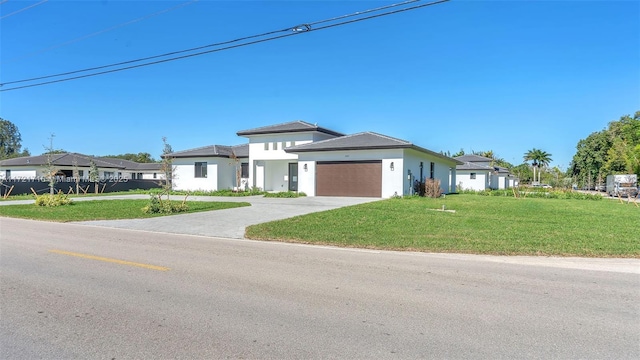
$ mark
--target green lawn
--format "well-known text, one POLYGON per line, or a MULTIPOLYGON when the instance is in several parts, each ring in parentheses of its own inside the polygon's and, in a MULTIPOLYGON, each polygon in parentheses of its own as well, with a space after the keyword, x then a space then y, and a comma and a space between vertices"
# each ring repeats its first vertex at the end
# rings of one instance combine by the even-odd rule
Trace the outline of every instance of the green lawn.
POLYGON ((640 257, 640 209, 632 204, 621 204, 617 201, 605 200, 600 201, 547 199, 521 199, 472 195, 452 195, 441 199, 419 198, 391 199, 296 217, 289 219, 252 226, 247 229, 246 236, 255 239, 277 240, 353 247, 441 252, 520 255, 548 255, 594 257, 640 257), (427 210, 440 209, 444 205, 456 213, 427 210))
MULTIPOLYGON (((75 202, 70 205, 55 207, 43 207, 32 204, 26 205, 12 205, 0 206, 0 216, 14 217, 32 219, 62 222, 77 221, 102 220, 148 218, 162 216, 166 216, 166 214, 144 214, 141 209, 149 203, 149 200, 96 200, 94 201, 79 201, 75 202)), ((250 204, 245 202, 205 202, 187 201, 189 209, 186 213, 216 210, 246 206, 250 206, 250 204)))

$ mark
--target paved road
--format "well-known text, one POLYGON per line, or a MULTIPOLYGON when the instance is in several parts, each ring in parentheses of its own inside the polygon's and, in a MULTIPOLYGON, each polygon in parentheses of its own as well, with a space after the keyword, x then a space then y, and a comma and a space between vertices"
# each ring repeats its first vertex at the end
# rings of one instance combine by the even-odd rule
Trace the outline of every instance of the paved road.
POLYGON ((640 359, 640 262, 636 260, 521 258, 385 252, 145 232, 14 219, 0 218, 0 359, 20 359, 237 358, 571 358, 597 358, 640 359))

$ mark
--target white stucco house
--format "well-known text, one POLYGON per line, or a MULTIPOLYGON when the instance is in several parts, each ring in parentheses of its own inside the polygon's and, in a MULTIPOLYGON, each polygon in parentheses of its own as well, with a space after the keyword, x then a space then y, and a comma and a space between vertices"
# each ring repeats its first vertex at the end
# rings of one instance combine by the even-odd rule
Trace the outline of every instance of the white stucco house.
POLYGON ((164 156, 172 157, 173 181, 173 189, 178 190, 194 190, 211 191, 239 188, 245 189, 249 187, 248 176, 248 167, 249 143, 235 146, 213 145, 176 152, 164 156))
POLYGON ((416 179, 432 178, 440 180, 442 191, 448 193, 456 191, 456 166, 462 162, 402 140, 371 132, 347 135, 302 121, 296 121, 240 131, 236 134, 249 139, 248 170, 248 184, 268 191, 303 191, 309 196, 334 196, 389 197, 396 195, 408 195, 412 193, 413 183, 416 179))
POLYGON ((47 168, 49 161, 55 169, 59 178, 74 178, 74 170, 78 170, 78 177, 82 180, 88 180, 92 160, 98 169, 100 179, 164 179, 160 163, 138 163, 121 159, 90 156, 76 153, 60 153, 62 154, 43 155, 13 158, 0 161, 0 179, 33 179, 46 177, 47 168))
POLYGON ((473 154, 456 157, 454 158, 462 163, 456 167, 458 186, 459 190, 470 190, 479 191, 491 189, 495 190, 500 189, 507 189, 517 185, 517 179, 506 168, 493 165, 493 159, 473 154))

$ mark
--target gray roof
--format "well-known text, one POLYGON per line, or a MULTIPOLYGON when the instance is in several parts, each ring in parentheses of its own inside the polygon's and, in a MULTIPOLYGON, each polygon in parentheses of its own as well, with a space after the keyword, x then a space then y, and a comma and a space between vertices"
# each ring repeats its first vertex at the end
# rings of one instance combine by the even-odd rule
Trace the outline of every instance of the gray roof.
POLYGON ((456 157, 454 158, 456 159, 463 162, 489 162, 493 161, 493 159, 473 154, 467 154, 469 155, 464 155, 456 157))
POLYGON ((169 157, 176 158, 205 157, 223 157, 228 158, 232 156, 232 154, 239 158, 248 158, 249 154, 249 144, 243 144, 241 145, 232 146, 220 145, 212 145, 181 151, 175 152, 168 154, 169 157))
POLYGON ((397 149, 410 148, 422 152, 430 154, 443 159, 449 160, 456 163, 460 163, 459 161, 436 152, 417 146, 410 142, 403 140, 372 132, 363 132, 356 134, 315 142, 290 147, 285 149, 286 152, 296 153, 326 151, 355 150, 392 149, 397 149))
MULTIPOLYGON (((496 172, 500 174, 505 174, 509 175, 510 173, 508 169, 503 167, 497 166, 489 166, 467 161, 464 164, 456 166, 456 170, 466 170, 487 171, 496 172)), ((458 159, 459 157, 455 158, 458 159)))
POLYGON ((344 134, 328 129, 317 126, 317 124, 312 124, 302 121, 296 121, 250 129, 237 132, 237 136, 244 136, 279 133, 288 133, 305 132, 314 131, 324 133, 335 136, 344 136, 344 134))
MULTIPOLYGON (((467 170, 486 171, 494 171, 494 168, 490 166, 483 165, 471 162, 464 162, 463 164, 459 165, 456 166, 456 170, 467 170)), ((459 157, 455 158, 458 159, 459 157)))
POLYGON ((0 166, 6 167, 15 166, 46 166, 50 160, 53 166, 68 166, 89 167, 92 160, 98 168, 109 168, 125 170, 149 170, 160 169, 161 164, 155 163, 144 164, 116 158, 110 158, 90 156, 76 153, 62 153, 60 154, 53 154, 49 156, 42 155, 14 158, 0 161, 0 166))

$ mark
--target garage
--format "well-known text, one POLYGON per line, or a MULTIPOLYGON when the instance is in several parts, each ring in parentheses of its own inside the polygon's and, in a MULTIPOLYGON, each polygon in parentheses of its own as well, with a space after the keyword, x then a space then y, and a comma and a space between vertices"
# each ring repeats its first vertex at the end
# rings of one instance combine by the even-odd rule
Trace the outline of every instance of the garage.
POLYGON ((362 197, 382 197, 382 160, 373 160, 371 161, 325 161, 316 163, 316 196, 339 196, 362 197))

